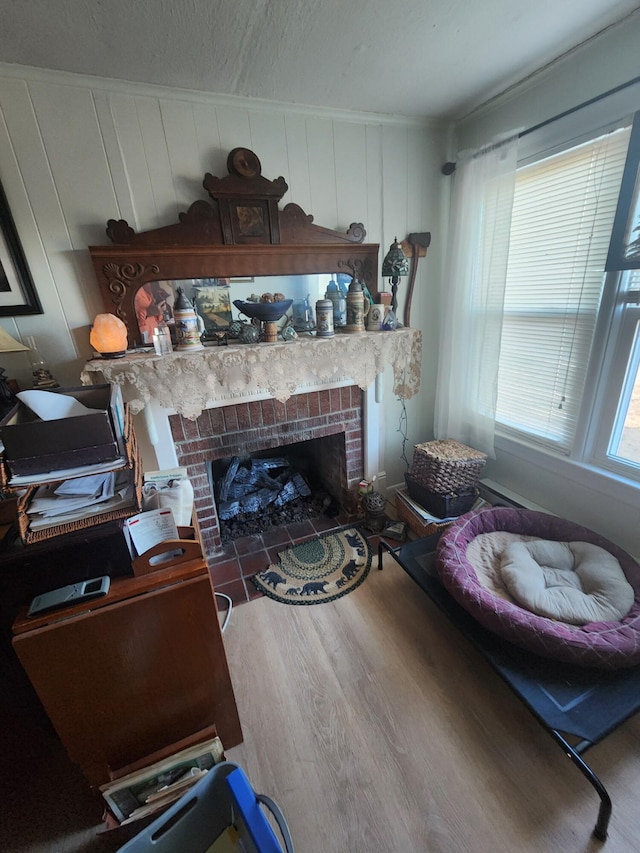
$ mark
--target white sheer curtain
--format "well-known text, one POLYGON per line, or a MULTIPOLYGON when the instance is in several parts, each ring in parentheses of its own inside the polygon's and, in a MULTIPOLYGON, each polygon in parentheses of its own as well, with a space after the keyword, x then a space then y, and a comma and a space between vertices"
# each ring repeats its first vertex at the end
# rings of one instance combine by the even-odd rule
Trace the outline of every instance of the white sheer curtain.
POLYGON ((493 457, 498 370, 509 237, 517 160, 517 135, 513 134, 478 151, 464 152, 457 159, 451 210, 447 256, 443 288, 434 431, 436 438, 453 438, 493 457))

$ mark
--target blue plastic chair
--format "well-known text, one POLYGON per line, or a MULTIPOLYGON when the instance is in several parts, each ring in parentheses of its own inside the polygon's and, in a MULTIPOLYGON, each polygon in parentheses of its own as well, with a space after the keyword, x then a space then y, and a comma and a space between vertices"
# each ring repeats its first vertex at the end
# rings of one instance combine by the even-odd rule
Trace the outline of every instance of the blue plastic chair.
POLYGON ((294 853, 290 832, 283 814, 275 802, 264 795, 256 794, 242 769, 231 762, 224 762, 214 767, 173 805, 145 829, 121 847, 119 853, 204 853, 232 825, 238 853, 294 853), (279 828, 284 846, 280 844, 260 805, 265 806, 272 814, 279 828))

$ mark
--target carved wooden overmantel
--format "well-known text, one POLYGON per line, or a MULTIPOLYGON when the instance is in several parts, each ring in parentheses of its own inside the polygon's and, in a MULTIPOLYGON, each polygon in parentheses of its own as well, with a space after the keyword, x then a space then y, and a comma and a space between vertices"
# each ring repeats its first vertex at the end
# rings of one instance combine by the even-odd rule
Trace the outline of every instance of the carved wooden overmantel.
POLYGON ((136 291, 145 283, 156 280, 292 275, 345 272, 364 280, 372 291, 376 290, 379 245, 363 243, 366 233, 362 223, 354 223, 343 233, 319 226, 297 204, 289 203, 281 210, 278 203, 289 187, 282 176, 272 181, 262 177, 260 161, 249 149, 234 148, 227 157, 228 176, 221 178, 206 174, 203 183, 211 200, 196 200, 179 218, 178 223, 137 234, 125 220, 109 220, 106 229, 112 245, 88 247, 107 311, 118 315, 127 326, 130 346, 142 343, 134 308, 136 291))

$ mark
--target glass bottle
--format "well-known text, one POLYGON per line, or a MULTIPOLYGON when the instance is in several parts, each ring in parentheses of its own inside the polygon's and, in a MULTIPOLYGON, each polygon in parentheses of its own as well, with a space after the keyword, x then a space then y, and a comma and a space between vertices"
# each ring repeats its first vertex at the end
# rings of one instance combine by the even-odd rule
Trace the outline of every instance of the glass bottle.
POLYGON ((155 351, 157 355, 165 355, 170 354, 173 350, 169 327, 165 324, 161 324, 153 330, 153 343, 155 351))

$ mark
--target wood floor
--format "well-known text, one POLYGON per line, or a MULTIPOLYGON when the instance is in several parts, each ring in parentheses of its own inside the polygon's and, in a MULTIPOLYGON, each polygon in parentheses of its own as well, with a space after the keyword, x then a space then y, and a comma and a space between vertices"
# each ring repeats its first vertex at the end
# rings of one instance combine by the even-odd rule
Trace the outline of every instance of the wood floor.
MULTIPOLYGON (((591 838, 599 801, 594 791, 525 709, 396 564, 389 560, 382 573, 373 568, 364 584, 340 601, 316 606, 286 606, 263 597, 235 609, 224 637, 245 737, 245 742, 226 754, 245 769, 256 790, 274 797, 288 818, 297 853, 557 853, 629 853, 640 850, 640 717, 633 719, 586 755, 608 789, 614 802, 609 838, 604 845, 591 838)), ((45 724, 38 725, 23 742, 14 731, 3 730, 3 773, 0 849, 4 853, 68 853, 117 850, 117 839, 96 836, 101 810, 45 724)))
POLYGON ((228 758, 242 765, 257 789, 275 798, 286 814, 298 853, 463 853, 496 853, 604 850, 608 853, 640 851, 640 718, 632 720, 587 754, 589 762, 608 788, 615 807, 605 847, 591 837, 599 801, 592 788, 526 710, 391 559, 380 573, 374 567, 365 583, 347 597, 323 606, 285 606, 263 598, 235 612, 225 637, 246 741, 228 753, 228 758))

